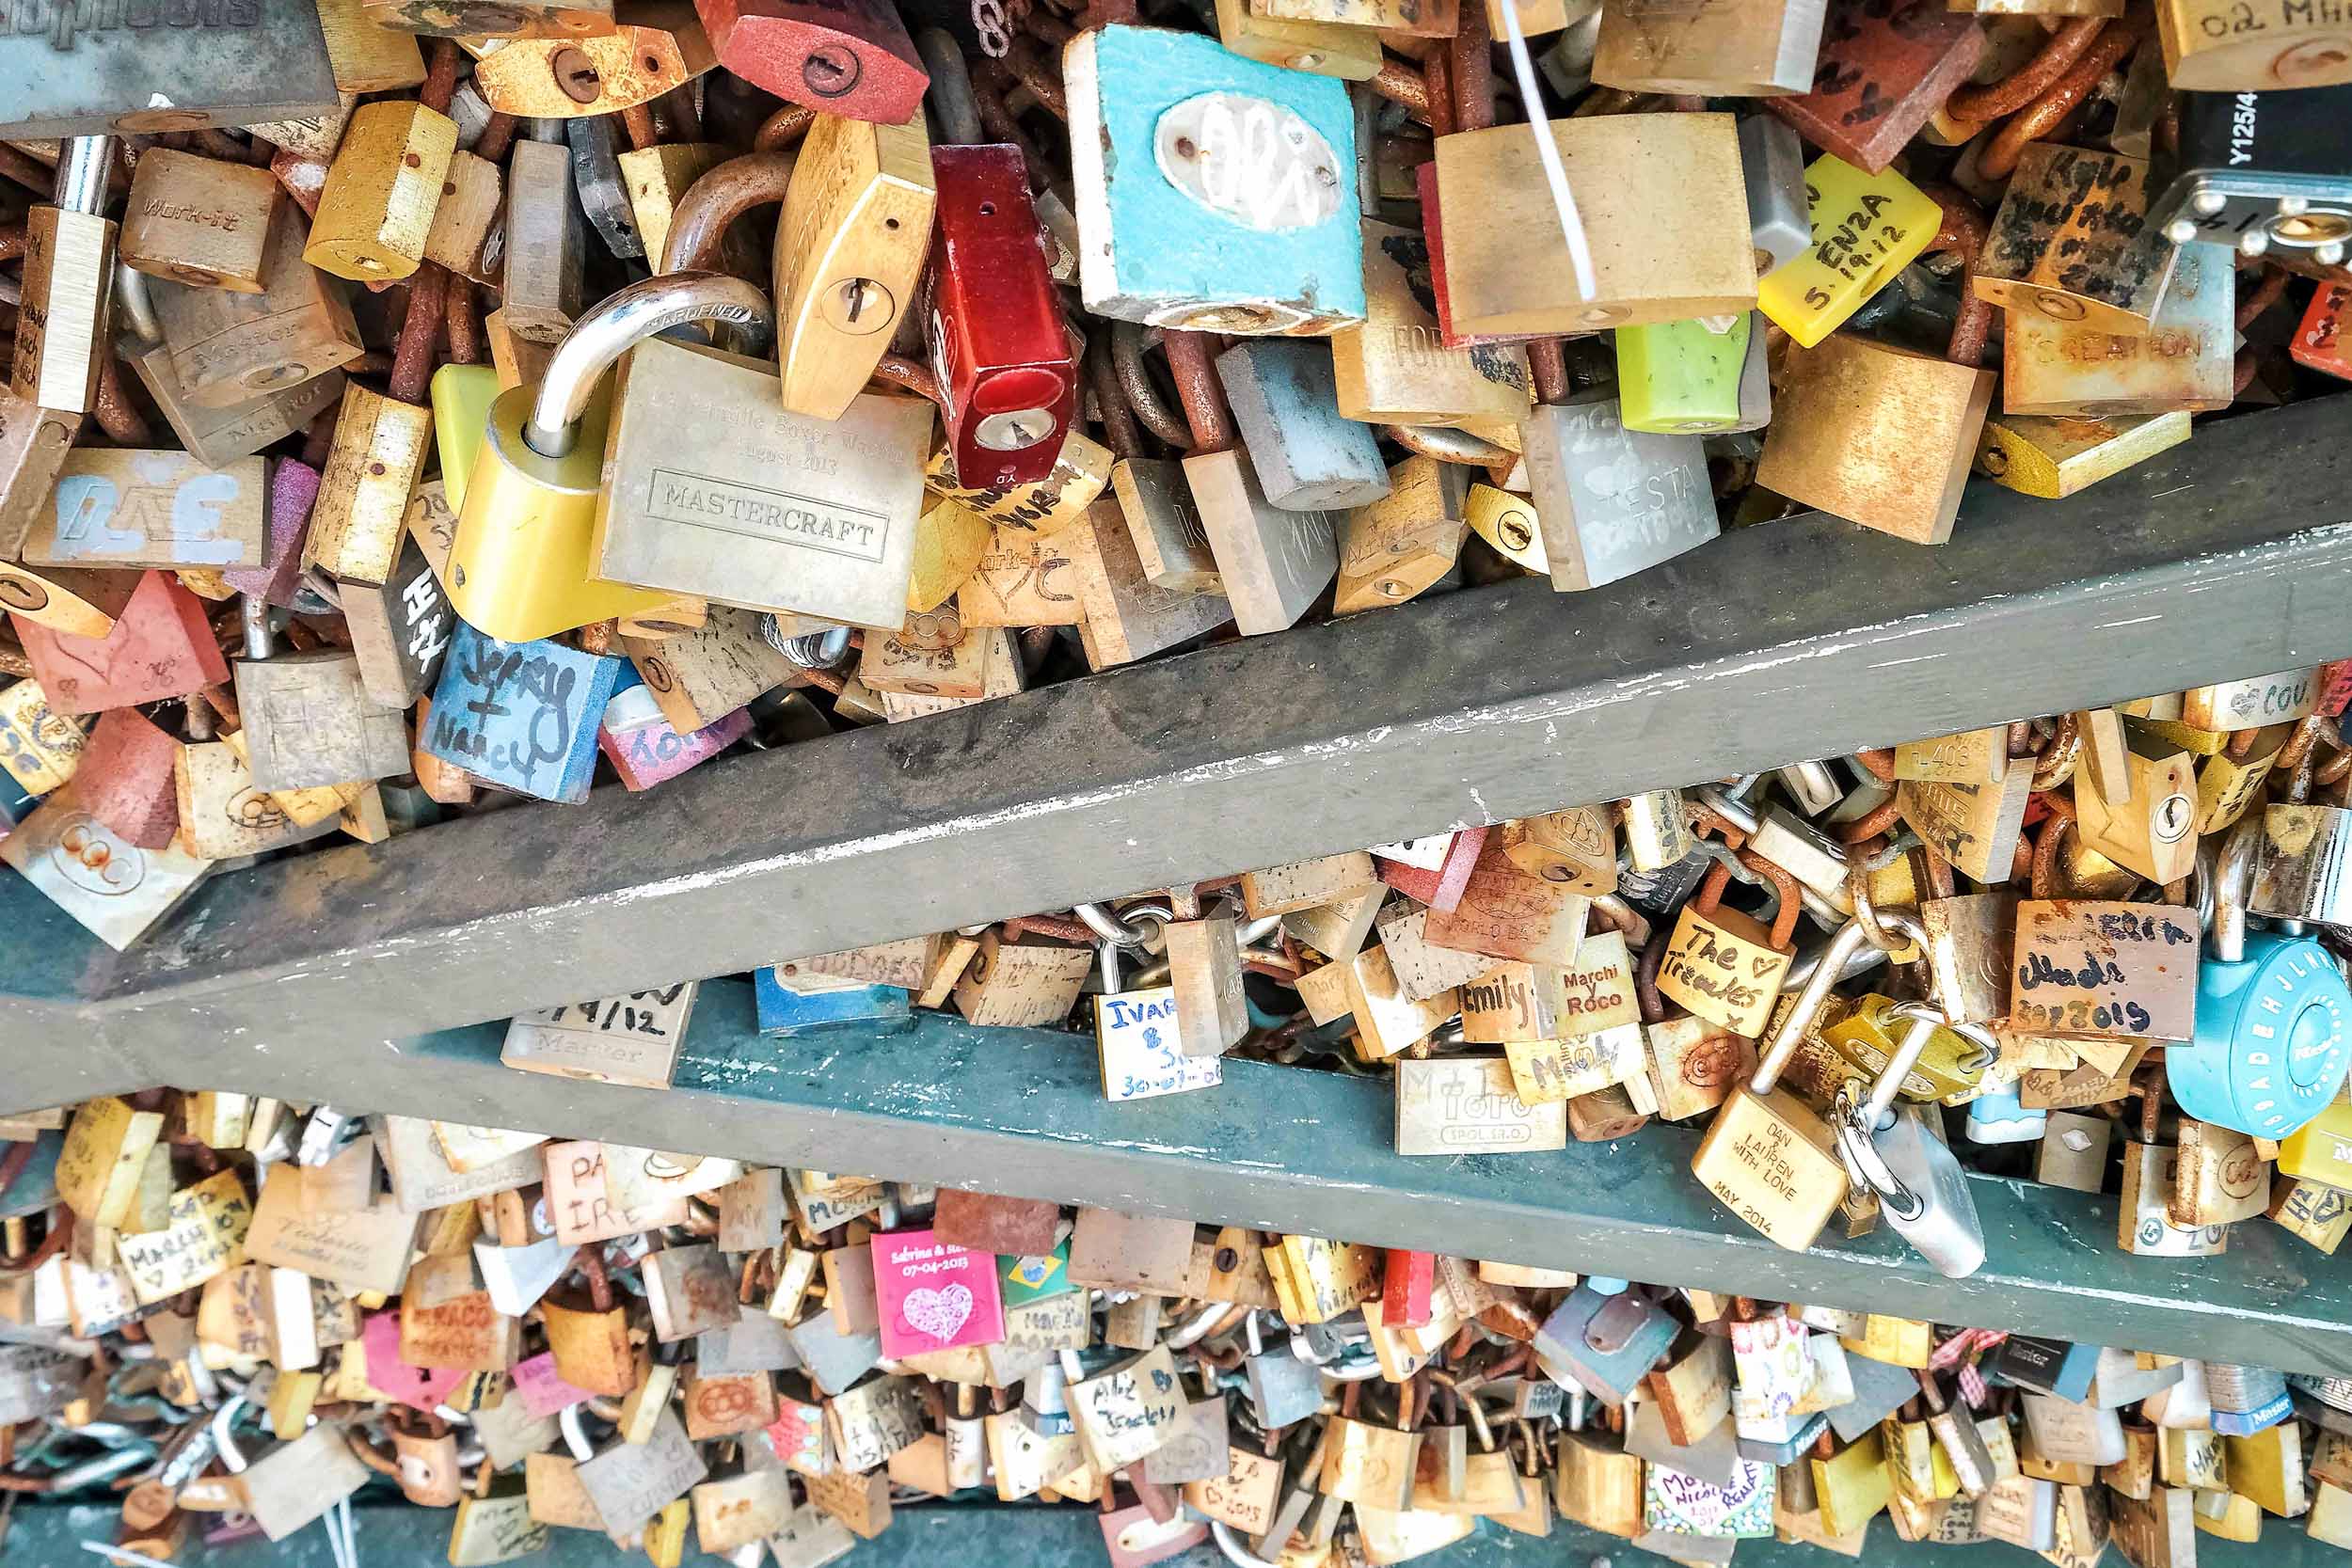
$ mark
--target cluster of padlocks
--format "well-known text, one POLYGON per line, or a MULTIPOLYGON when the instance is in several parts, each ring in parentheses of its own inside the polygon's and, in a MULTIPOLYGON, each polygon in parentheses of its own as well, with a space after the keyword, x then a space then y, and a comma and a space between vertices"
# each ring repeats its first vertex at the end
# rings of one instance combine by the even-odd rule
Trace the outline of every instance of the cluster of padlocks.
POLYGON ((2192 1568, 2201 1536, 2255 1542, 2265 1528, 2352 1548, 2352 1383, 2268 1370, 1325 1239, 657 1150, 216 1093, 155 1090, 0 1123, 14 1142, 0 1167, 0 1489, 18 1495, 114 1487, 120 1523, 92 1548, 119 1564, 200 1559, 202 1547, 322 1528, 352 1551, 351 1497, 386 1477, 411 1504, 453 1511, 447 1561, 467 1568, 539 1554, 554 1530, 596 1531, 668 1568, 694 1550, 744 1567, 817 1568, 891 1528, 895 1511, 957 1497, 1094 1504, 1111 1562, 1134 1568, 1170 1559, 1295 1568, 1403 1562, 1492 1527, 1541 1539, 1565 1520, 1685 1563, 1728 1563, 1739 1541, 1782 1537, 1855 1557, 1882 1512, 1906 1543, 2010 1542, 2063 1565, 2092 1565, 2110 1545, 2137 1568, 2192 1568))
POLYGON ((2342 378, 2352 217, 2352 33, 2303 0, 2026 0, 1595 5, 1591 0, 1265 0, 1204 11, 983 0, 963 40, 875 1, 210 0, 153 23, 127 0, 25 0, 1 34, 0 259, 16 257, 12 389, 0 396, 0 599, 9 610, 5 705, 14 864, 52 859, 111 900, 100 934, 124 942, 209 868, 342 831, 372 842, 453 809, 583 797, 601 770, 642 789, 725 752, 928 714, 1161 653, 1529 573, 1586 591, 1805 505, 1922 544, 1948 536, 1969 472, 2058 498, 2187 439, 2192 414, 2303 395, 2342 378), (84 747, 72 795, 30 811, 84 747))

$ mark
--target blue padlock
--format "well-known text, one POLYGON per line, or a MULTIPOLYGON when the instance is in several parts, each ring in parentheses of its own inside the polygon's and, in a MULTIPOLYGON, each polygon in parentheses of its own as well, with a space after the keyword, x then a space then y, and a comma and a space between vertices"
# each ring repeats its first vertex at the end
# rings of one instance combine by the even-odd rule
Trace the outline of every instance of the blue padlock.
POLYGON ((883 985, 856 985, 803 991, 784 983, 771 965, 754 971, 755 1008, 760 1034, 791 1036, 834 1028, 856 1027, 869 1034, 902 1033, 914 1025, 906 990, 883 985))
POLYGON ((2037 1141, 2042 1136, 2047 1121, 2046 1111, 2023 1108, 2019 1085, 2012 1083, 2002 1087, 1984 1091, 1969 1101, 1965 1133, 1972 1143, 1990 1145, 2037 1141))
POLYGON ((2313 939, 2268 933, 2248 933, 2234 960, 2220 955, 2229 944, 2217 920, 2216 950, 2201 966, 2193 1043, 2167 1052, 2168 1086, 2186 1115, 2261 1138, 2283 1139, 2318 1115, 2336 1095, 2348 1069, 2346 1021, 2352 1014, 2352 997, 2332 957, 2313 939))

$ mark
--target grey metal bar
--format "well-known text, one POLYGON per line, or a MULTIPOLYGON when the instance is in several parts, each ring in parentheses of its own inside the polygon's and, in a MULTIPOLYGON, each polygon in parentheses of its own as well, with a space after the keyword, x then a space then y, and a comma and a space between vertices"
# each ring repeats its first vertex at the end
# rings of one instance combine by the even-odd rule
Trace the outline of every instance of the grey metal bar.
POLYGON ((0 928, 25 935, 0 953, 0 1016, 73 1023, 72 1049, 102 1068, 135 1045, 226 1037, 326 1066, 341 1050, 516 1010, 1123 893, 2006 719, 2352 654, 2352 456, 2344 401, 2321 399, 2214 426, 2190 444, 2058 504, 1976 484, 1951 543, 1925 549, 1816 515, 1742 531, 1636 579, 1566 597, 1531 579, 1242 642, 955 712, 709 766, 641 798, 604 790, 583 807, 502 812, 396 841, 280 861, 202 890, 168 928, 118 956, 28 903, 21 882, 0 891, 0 928))
POLYGON ((1696 1134, 1661 1124, 1629 1140, 1538 1156, 1409 1159, 1391 1153, 1393 1104, 1386 1081, 1263 1063, 1229 1061, 1221 1088, 1117 1105, 1102 1100, 1092 1038, 1060 1031, 980 1029, 934 1014, 898 1035, 760 1036, 748 985, 727 980, 705 988, 669 1094, 520 1074, 497 1063, 503 1026, 485 1025, 320 1055, 215 1037, 183 1041, 151 1082, 331 1099, 348 1108, 485 1123, 693 1152, 982 1187, 994 1191, 1588 1272, 2297 1370, 2352 1373, 2352 1279, 2274 1226, 2241 1225, 2223 1261, 2131 1257, 2116 1250, 2116 1199, 1985 1177, 1971 1179, 1991 1259, 1974 1278, 1947 1282, 1890 1233, 1786 1253, 1725 1217, 1688 1171, 1696 1134))

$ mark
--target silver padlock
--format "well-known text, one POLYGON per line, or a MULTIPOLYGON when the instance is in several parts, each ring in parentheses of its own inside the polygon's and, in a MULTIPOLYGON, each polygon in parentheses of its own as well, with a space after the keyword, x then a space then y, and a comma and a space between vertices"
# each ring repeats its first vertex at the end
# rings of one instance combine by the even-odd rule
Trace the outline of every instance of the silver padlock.
POLYGON ((2255 869, 2246 906, 2251 912, 2291 920, 2307 920, 2340 927, 2352 927, 2352 811, 2313 804, 2272 804, 2263 812, 2255 869))
POLYGON ((1905 1003, 1891 1010, 1910 1025, 1864 1101, 1855 1104, 1851 1083, 1840 1090, 1834 1123, 1841 1153, 1857 1190, 1866 1185, 1878 1194, 1885 1221, 1946 1277, 1965 1277, 1980 1267, 1986 1258, 1982 1227, 1958 1159, 1928 1125, 1920 1106, 1894 1107, 1899 1087, 1938 1027, 1951 1027, 1980 1046, 1993 1046, 1979 1025, 1948 1024, 1938 1010, 1920 1003, 1905 1003))
POLYGON ((1287 1346, 1269 1353, 1263 1346, 1258 1314, 1251 1313, 1246 1323, 1248 1350, 1245 1363, 1253 1412, 1263 1429, 1273 1430, 1305 1419, 1322 1407, 1321 1375, 1314 1363, 1291 1354, 1287 1346))

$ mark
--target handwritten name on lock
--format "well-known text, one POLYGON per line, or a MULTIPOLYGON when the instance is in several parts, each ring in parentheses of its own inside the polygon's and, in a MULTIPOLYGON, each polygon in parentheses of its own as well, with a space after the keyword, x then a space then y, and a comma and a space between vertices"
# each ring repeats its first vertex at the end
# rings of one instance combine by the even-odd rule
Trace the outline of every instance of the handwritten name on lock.
POLYGON ((875 1284, 880 1307, 880 1334, 883 1354, 894 1359, 915 1354, 997 1342, 1005 1337, 995 1256, 938 1241, 933 1230, 924 1229, 876 1235, 871 1243, 875 1284))
POLYGON ((1073 1407, 1098 1467, 1109 1469, 1133 1462, 1155 1449, 1184 1421, 1186 1403, 1177 1378, 1171 1354, 1160 1345, 1101 1377, 1071 1386, 1073 1407))
POLYGON ((623 660, 580 653, 550 641, 508 644, 461 624, 432 700, 428 752, 489 782, 549 800, 584 799, 596 757, 597 722, 619 677, 623 660))
POLYGON ((2089 1035, 2185 1040, 2192 1035, 2200 953, 2199 926, 2193 914, 2166 906, 2096 902, 2025 900, 2019 906, 2010 1022, 2020 1030, 2057 1035, 2089 1035))

